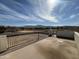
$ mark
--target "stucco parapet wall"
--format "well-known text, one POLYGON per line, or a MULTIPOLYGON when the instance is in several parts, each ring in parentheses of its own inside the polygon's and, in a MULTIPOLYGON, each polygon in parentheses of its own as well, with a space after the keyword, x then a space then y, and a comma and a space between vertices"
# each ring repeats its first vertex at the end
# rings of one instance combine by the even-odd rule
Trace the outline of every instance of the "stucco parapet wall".
POLYGON ((7 50, 8 46, 7 37, 6 35, 0 35, 0 52, 2 52, 6 50, 7 50))
POLYGON ((74 32, 74 38, 77 45, 79 51, 79 33, 78 32, 74 32))
POLYGON ((56 36, 60 38, 64 38, 72 40, 74 40, 74 32, 73 31, 69 31, 65 30, 66 31, 58 31, 56 34, 56 36))

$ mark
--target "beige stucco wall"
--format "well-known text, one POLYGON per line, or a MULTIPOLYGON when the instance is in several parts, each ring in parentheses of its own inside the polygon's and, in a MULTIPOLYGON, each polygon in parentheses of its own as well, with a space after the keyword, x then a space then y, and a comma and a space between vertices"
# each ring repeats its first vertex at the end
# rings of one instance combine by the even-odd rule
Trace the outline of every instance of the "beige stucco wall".
POLYGON ((0 35, 0 52, 5 51, 8 47, 7 39, 6 35, 0 35))
POLYGON ((74 39, 74 32, 72 31, 58 31, 56 34, 57 37, 61 37, 66 38, 74 39))
POLYGON ((79 33, 77 32, 75 32, 74 35, 75 41, 79 49, 79 33))

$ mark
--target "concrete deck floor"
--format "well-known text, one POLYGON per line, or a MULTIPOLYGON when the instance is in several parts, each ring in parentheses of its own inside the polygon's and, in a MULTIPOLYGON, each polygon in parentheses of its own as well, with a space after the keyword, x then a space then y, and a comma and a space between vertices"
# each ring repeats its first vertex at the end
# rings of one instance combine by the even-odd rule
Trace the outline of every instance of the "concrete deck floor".
POLYGON ((0 56, 0 59, 79 59, 79 56, 77 47, 74 41, 64 40, 52 37, 48 37, 50 38, 47 38, 35 43, 25 47, 15 51, 7 54, 5 55, 0 56))

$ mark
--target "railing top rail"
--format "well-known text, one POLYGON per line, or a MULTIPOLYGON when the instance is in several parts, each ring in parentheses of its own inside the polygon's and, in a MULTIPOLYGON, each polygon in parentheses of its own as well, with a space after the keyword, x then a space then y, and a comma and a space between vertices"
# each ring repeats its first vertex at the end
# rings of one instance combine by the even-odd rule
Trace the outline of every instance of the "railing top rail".
POLYGON ((14 33, 6 34, 8 33, 2 35, 7 35, 7 37, 10 37, 23 35, 35 34, 44 34, 48 35, 48 33, 42 32, 24 32, 26 33, 16 32, 18 33, 14 33))

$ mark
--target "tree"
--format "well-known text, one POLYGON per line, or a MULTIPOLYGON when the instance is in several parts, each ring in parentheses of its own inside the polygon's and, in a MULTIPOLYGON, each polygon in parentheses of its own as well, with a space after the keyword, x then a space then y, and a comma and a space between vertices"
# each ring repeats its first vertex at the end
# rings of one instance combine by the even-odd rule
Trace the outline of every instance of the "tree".
POLYGON ((0 33, 1 33, 5 32, 6 28, 4 26, 0 26, 0 33))

